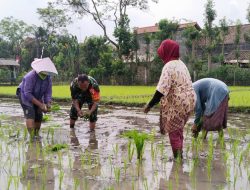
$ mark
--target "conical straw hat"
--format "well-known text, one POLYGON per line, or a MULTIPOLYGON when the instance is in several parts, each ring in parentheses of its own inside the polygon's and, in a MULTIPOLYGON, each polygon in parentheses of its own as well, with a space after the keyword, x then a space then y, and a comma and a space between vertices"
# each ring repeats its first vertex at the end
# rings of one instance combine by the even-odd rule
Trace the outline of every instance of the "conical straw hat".
POLYGON ((51 60, 51 59, 47 57, 47 58, 38 59, 34 60, 31 64, 31 67, 38 73, 42 72, 47 74, 50 75, 57 75, 58 73, 54 64, 51 60))

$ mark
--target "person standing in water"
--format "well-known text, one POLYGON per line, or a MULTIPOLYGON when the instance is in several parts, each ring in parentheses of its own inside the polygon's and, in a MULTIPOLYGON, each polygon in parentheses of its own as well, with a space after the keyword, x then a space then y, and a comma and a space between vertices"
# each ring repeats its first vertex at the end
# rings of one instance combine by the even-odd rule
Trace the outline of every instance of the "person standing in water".
POLYGON ((204 136, 205 140, 208 131, 218 131, 223 136, 223 131, 227 126, 227 116, 228 108, 229 94, 229 90, 226 84, 219 80, 211 78, 205 78, 192 83, 197 96, 197 99, 195 109, 195 117, 194 124, 192 128, 193 135, 196 139, 201 130, 205 131, 204 136))
POLYGON ((72 100, 72 106, 70 112, 70 128, 74 128, 75 124, 75 122, 78 118, 79 117, 84 117, 89 119, 89 127, 92 132, 95 128, 97 119, 98 103, 100 99, 100 91, 99 86, 97 82, 93 77, 85 75, 86 74, 81 74, 71 82, 70 88, 72 100), (81 110, 84 103, 88 103, 88 111, 84 113, 83 112, 82 110, 81 110))
POLYGON ((41 124, 43 116, 43 113, 50 111, 50 107, 52 99, 52 84, 51 75, 58 74, 56 69, 52 61, 48 58, 41 59, 37 59, 31 63, 31 67, 34 69, 25 75, 17 89, 17 93, 16 94, 18 97, 23 110, 26 121, 26 125, 31 137, 38 137, 41 124))
POLYGON ((160 129, 162 134, 168 133, 173 152, 174 158, 182 157, 183 141, 183 129, 190 115, 194 111, 196 96, 192 84, 191 78, 188 70, 186 66, 179 58, 179 46, 176 41, 170 40, 164 40, 159 47, 157 52, 159 56, 162 60, 164 64, 159 82, 158 83, 155 94, 151 100, 144 109, 144 113, 148 113, 153 106, 160 102, 161 105, 160 110, 160 129))

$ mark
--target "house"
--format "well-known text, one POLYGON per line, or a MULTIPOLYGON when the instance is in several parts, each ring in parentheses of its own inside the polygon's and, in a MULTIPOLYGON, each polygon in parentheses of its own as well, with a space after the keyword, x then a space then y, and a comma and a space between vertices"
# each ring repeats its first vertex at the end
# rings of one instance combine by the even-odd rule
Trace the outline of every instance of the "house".
MULTIPOLYGON (((238 57, 239 64, 237 65, 244 67, 244 65, 246 66, 245 62, 250 59, 249 54, 250 48, 250 39, 248 42, 247 38, 249 35, 249 40, 250 38, 250 24, 243 24, 245 25, 241 25, 240 31, 240 35, 238 47, 236 47, 235 41, 237 36, 237 25, 229 26, 228 30, 228 34, 225 36, 224 45, 224 59, 225 57, 224 63, 227 64, 235 64, 237 59, 236 49, 238 48, 239 50, 239 59, 238 57)), ((202 38, 197 49, 197 55, 200 57, 205 57, 206 55, 205 51, 206 42, 207 44, 206 38, 202 38)), ((223 43, 221 42, 220 42, 213 51, 213 56, 215 57, 219 56, 222 52, 223 43)))
MULTIPOLYGON (((139 49, 137 53, 138 55, 139 61, 143 62, 146 61, 146 56, 147 46, 146 42, 144 38, 146 34, 155 34, 158 32, 159 32, 158 24, 153 25, 155 26, 142 27, 140 28, 138 27, 134 28, 134 30, 137 35, 138 42, 139 46, 139 49)), ((201 28, 198 24, 197 22, 189 22, 191 23, 187 23, 179 24, 179 27, 177 32, 175 35, 175 39, 180 45, 180 52, 181 56, 185 56, 186 52, 185 41, 183 38, 182 34, 183 30, 187 28, 192 26, 196 28, 197 30, 201 30, 201 28)), ((148 60, 152 61, 153 58, 160 43, 160 42, 154 39, 153 39, 149 45, 150 46, 149 50, 150 56, 149 55, 150 59, 148 60)))
MULTIPOLYGON (((149 80, 149 72, 151 64, 150 64, 156 54, 157 49, 160 45, 160 41, 159 41, 154 38, 151 39, 150 43, 146 43, 145 36, 148 35, 153 35, 160 31, 159 30, 158 24, 153 25, 155 26, 139 27, 134 28, 135 33, 137 34, 137 38, 139 46, 139 48, 137 52, 137 56, 138 62, 136 78, 137 83, 141 83, 146 84, 149 82, 155 82, 149 80)), ((188 27, 194 27, 198 30, 200 31, 201 29, 197 22, 189 22, 191 23, 187 23, 179 24, 178 30, 175 35, 174 40, 176 40, 180 45, 180 53, 182 58, 185 56, 187 52, 187 48, 185 44, 185 39, 184 39, 182 34, 184 30, 188 27)))
POLYGON ((11 83, 15 82, 16 78, 16 68, 20 67, 19 63, 16 60, 12 59, 6 59, 0 58, 0 68, 9 68, 11 71, 10 81, 11 83))
POLYGON ((242 68, 246 68, 250 67, 250 50, 242 50, 238 51, 238 52, 234 50, 235 51, 230 51, 232 52, 228 54, 225 58, 224 64, 236 65, 242 68))

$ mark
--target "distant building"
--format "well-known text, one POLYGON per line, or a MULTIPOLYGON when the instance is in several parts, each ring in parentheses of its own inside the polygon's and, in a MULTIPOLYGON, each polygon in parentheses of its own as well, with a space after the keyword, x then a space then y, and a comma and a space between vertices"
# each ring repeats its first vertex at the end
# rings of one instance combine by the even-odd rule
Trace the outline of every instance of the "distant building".
POLYGON ((6 59, 0 58, 0 68, 9 68, 11 71, 10 81, 5 81, 7 82, 11 82, 11 85, 14 81, 15 83, 16 77, 16 70, 19 66, 20 67, 19 63, 17 63, 19 62, 13 59, 6 59))
POLYGON ((250 50, 241 50, 238 52, 234 51, 230 51, 232 52, 228 54, 225 58, 224 64, 236 65, 242 68, 249 68, 250 66, 250 50), (236 59, 236 54, 238 54, 237 58, 236 59))
MULTIPOLYGON (((134 28, 134 29, 136 33, 137 33, 139 46, 138 55, 139 60, 142 62, 146 61, 146 55, 147 45, 144 38, 146 34, 155 34, 158 32, 159 32, 158 24, 156 24, 153 26, 144 27, 138 28, 140 27, 134 28)), ((180 45, 180 52, 181 56, 185 56, 185 55, 187 51, 185 44, 185 41, 182 35, 183 30, 187 28, 192 26, 196 28, 197 30, 201 30, 201 28, 198 24, 197 22, 189 22, 191 23, 187 23, 179 24, 179 27, 177 32, 175 35, 175 39, 180 45)), ((160 42, 154 39, 153 39, 150 44, 150 60, 152 61, 153 58, 160 43, 160 42)))
MULTIPOLYGON (((151 44, 146 44, 145 37, 146 35, 150 35, 152 36, 158 32, 159 32, 158 23, 153 26, 144 27, 138 28, 140 27, 134 28, 135 33, 136 31, 139 47, 139 48, 137 52, 137 58, 139 62, 136 69, 137 73, 135 77, 137 83, 146 84, 149 82, 152 83, 151 79, 148 78, 151 65, 152 64, 150 64, 156 54, 157 49, 161 42, 153 38, 150 43, 151 44), (147 56, 148 53, 148 58, 147 56)), ((174 36, 174 40, 176 40, 180 45, 180 53, 182 58, 186 55, 187 51, 187 48, 185 44, 185 40, 183 37, 182 32, 188 27, 194 26, 196 29, 200 31, 201 29, 197 22, 191 22, 189 23, 179 24, 179 27, 177 32, 174 36)), ((135 56, 134 58, 133 62, 134 60, 135 62, 135 56)))
MULTIPOLYGON (((225 57, 224 63, 227 64, 237 64, 238 66, 245 67, 247 66, 246 62, 250 59, 250 43, 246 41, 246 37, 248 34, 250 38, 250 24, 243 24, 245 25, 241 25, 240 36, 239 44, 238 46, 239 50, 238 54, 239 54, 238 60, 236 50, 237 48, 235 44, 235 40, 237 35, 236 27, 238 27, 236 25, 232 26, 229 26, 229 28, 228 35, 225 36, 224 47, 224 59, 225 57)), ((207 42, 205 38, 204 37, 201 41, 197 50, 197 53, 199 57, 205 57, 206 55, 204 46, 205 47, 207 43, 207 42)), ((222 52, 222 43, 221 41, 219 45, 217 45, 217 46, 213 52, 213 56, 219 56, 222 52)))

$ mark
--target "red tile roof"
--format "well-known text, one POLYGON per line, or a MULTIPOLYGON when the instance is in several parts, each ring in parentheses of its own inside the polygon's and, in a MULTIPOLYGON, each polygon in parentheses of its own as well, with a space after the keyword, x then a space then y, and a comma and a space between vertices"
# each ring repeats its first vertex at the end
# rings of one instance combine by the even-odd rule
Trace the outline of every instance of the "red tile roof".
MULTIPOLYGON (((159 31, 158 25, 157 24, 153 26, 143 27, 136 27, 135 30, 137 33, 138 34, 150 33, 154 33, 159 31)), ((187 23, 179 24, 179 29, 181 30, 187 27, 192 26, 196 27, 199 31, 201 29, 197 22, 190 22, 192 23, 187 23)))

